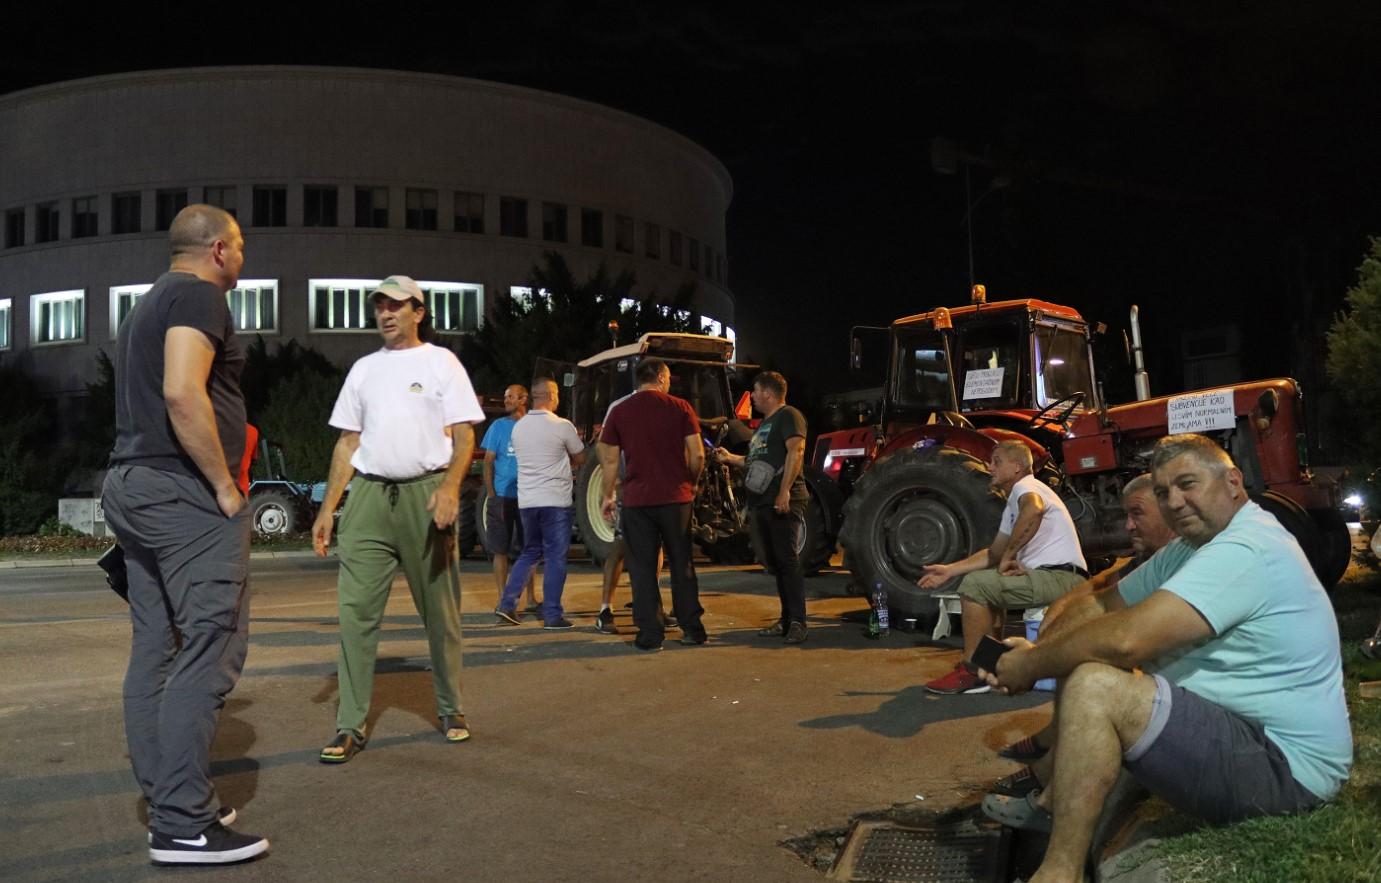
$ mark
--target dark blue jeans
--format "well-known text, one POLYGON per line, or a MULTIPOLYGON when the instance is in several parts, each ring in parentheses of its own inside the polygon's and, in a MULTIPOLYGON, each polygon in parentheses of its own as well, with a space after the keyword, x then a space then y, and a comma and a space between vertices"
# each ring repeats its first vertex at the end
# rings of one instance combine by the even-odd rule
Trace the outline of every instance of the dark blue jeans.
POLYGON ((515 610, 522 589, 539 558, 544 559, 543 600, 543 618, 548 624, 564 617, 561 601, 567 569, 567 555, 569 550, 573 509, 566 507, 530 507, 519 509, 524 539, 523 550, 512 567, 500 601, 500 608, 510 611, 515 610))

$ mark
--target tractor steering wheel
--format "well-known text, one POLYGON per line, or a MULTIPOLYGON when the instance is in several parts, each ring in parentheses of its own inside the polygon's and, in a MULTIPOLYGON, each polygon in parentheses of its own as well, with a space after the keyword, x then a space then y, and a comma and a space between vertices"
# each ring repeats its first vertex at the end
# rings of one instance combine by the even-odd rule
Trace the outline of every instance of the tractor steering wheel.
POLYGON ((1031 418, 1030 426, 1034 429, 1043 424, 1055 424, 1063 430, 1076 409, 1082 404, 1086 397, 1086 393, 1081 390, 1048 405, 1031 418))

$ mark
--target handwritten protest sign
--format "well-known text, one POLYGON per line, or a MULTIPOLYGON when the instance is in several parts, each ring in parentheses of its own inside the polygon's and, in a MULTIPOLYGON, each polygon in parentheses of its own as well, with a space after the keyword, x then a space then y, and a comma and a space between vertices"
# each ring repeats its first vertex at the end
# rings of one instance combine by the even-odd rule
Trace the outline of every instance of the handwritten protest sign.
POLYGON ((1230 389, 1171 397, 1167 403, 1168 433, 1204 432, 1234 428, 1236 423, 1233 398, 1234 394, 1230 389))
POLYGON ((992 369, 970 369, 965 376, 963 399, 970 400, 996 398, 1000 397, 1002 393, 1002 384, 1005 368, 996 368, 992 369))

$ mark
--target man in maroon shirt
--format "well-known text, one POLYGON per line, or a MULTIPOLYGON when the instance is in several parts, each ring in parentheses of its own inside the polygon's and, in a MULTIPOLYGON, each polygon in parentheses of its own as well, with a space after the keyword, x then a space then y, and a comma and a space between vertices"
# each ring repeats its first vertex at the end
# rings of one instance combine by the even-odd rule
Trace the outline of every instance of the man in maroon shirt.
POLYGON ((704 644, 706 639, 693 560, 691 534, 691 501, 705 461, 697 416, 687 401, 669 395, 671 375, 665 361, 646 357, 636 368, 639 390, 612 411, 603 426, 597 450, 603 467, 603 515, 613 520, 620 454, 624 459, 622 526, 627 548, 626 566, 632 583, 634 620, 638 631, 634 646, 649 651, 661 649, 665 633, 659 610, 656 564, 659 542, 665 549, 671 572, 673 608, 682 630, 682 644, 704 644))

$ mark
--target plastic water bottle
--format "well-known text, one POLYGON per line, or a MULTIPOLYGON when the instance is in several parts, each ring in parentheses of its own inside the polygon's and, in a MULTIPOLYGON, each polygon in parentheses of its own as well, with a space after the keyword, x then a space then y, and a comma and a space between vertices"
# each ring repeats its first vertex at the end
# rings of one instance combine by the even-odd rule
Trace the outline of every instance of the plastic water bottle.
POLYGON ((869 596, 870 606, 870 616, 868 629, 864 635, 871 639, 880 639, 887 636, 889 629, 889 615, 887 595, 880 581, 875 583, 874 590, 869 596))

